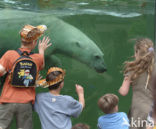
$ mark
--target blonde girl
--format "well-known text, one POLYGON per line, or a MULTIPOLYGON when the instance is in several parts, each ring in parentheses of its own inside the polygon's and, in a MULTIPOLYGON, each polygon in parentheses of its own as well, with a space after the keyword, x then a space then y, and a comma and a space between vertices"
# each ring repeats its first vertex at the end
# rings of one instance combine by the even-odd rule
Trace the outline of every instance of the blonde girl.
POLYGON ((146 122, 148 114, 151 109, 152 101, 152 96, 151 77, 153 73, 155 64, 155 59, 154 52, 153 43, 150 39, 146 38, 144 38, 142 39, 136 40, 136 43, 134 48, 135 52, 134 59, 133 61, 127 61, 123 64, 125 64, 124 69, 124 79, 122 85, 119 90, 119 93, 124 96, 128 94, 130 86, 132 86, 132 91, 133 91, 131 108, 129 114, 129 118, 131 122, 131 128, 129 129, 146 129, 146 122))

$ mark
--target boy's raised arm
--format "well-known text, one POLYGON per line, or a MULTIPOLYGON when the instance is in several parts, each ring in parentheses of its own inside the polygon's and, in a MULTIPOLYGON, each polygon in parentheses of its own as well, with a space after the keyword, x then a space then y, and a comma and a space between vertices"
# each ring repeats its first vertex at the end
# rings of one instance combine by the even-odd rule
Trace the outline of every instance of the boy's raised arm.
POLYGON ((45 35, 42 40, 43 41, 39 40, 38 49, 39 51, 39 55, 40 54, 44 55, 45 50, 53 44, 48 42, 50 41, 49 37, 45 37, 45 35))
MULTIPOLYGON (((53 44, 48 42, 50 41, 49 37, 45 37, 45 35, 42 40, 43 41, 39 40, 38 48, 39 54, 43 55, 44 57, 44 53, 46 49, 52 45, 53 44)), ((44 69, 45 62, 43 62, 43 67, 44 69)))
POLYGON ((79 99, 80 104, 81 102, 83 109, 85 106, 85 102, 84 95, 84 91, 83 87, 77 84, 76 85, 76 91, 78 95, 79 99))

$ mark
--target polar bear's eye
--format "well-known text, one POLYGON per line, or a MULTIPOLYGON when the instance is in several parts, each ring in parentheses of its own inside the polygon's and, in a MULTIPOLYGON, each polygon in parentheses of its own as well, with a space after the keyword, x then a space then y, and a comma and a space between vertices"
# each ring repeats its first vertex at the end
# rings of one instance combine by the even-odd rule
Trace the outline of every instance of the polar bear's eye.
POLYGON ((100 59, 100 56, 96 55, 95 57, 96 59, 100 59))
POLYGON ((75 42, 76 45, 81 48, 82 47, 80 43, 79 42, 75 42))

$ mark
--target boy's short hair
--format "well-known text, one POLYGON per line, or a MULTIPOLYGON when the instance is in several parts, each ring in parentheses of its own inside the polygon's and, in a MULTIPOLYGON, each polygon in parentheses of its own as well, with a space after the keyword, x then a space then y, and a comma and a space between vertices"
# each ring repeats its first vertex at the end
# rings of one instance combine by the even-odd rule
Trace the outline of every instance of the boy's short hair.
POLYGON ((75 125, 71 128, 74 129, 90 129, 90 128, 87 124, 79 123, 75 125))
MULTIPOLYGON (((46 76, 46 80, 47 82, 50 81, 54 80, 55 78, 61 74, 63 74, 59 71, 55 71, 53 72, 52 72, 46 76)), ((60 82, 59 82, 53 85, 48 87, 50 89, 48 90, 53 90, 58 89, 62 81, 60 82)))
POLYGON ((114 109, 118 104, 119 99, 118 96, 117 96, 114 94, 105 94, 104 96, 100 97, 100 99, 98 101, 98 105, 101 110, 105 113, 107 114, 112 113, 114 109))

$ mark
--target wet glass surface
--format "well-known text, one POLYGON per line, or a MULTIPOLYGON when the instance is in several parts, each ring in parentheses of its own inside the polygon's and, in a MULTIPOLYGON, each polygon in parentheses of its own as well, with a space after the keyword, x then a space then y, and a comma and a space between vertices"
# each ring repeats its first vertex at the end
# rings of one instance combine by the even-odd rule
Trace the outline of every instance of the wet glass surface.
MULTIPOLYGON (((0 0, 0 39, 1 37, 0 46, 0 57, 7 49, 15 49, 19 47, 20 40, 18 36, 21 26, 27 23, 34 25, 45 24, 49 27, 46 33, 54 44, 59 42, 58 37, 62 38, 62 26, 59 31, 55 33, 55 27, 53 21, 54 17, 70 25, 78 30, 93 41, 93 42, 104 55, 103 58, 107 68, 107 72, 101 73, 97 72, 90 62, 86 62, 81 58, 86 56, 84 55, 80 57, 74 55, 82 52, 83 48, 77 52, 68 53, 69 50, 64 52, 62 48, 55 53, 49 53, 56 56, 61 62, 62 66, 66 71, 65 85, 61 94, 67 94, 77 98, 74 85, 77 83, 84 86, 85 92, 86 106, 81 116, 77 119, 72 119, 74 124, 80 122, 89 124, 92 129, 96 128, 98 117, 103 114, 98 108, 97 105, 98 98, 106 93, 114 93, 118 95, 120 99, 119 104, 119 110, 128 113, 131 101, 131 92, 125 97, 123 97, 118 94, 118 90, 122 82, 123 76, 121 72, 122 70, 122 63, 133 55, 133 51, 134 39, 138 37, 146 37, 151 38, 154 42, 154 0, 80 0, 0 0), (11 42, 19 42, 14 44, 11 42), (3 44, 9 44, 6 46, 3 44)), ((34 113, 34 129, 40 129, 40 123, 37 115, 34 113)), ((74 41, 78 42, 82 41, 82 47, 86 44, 85 40, 76 36, 74 41)), ((71 32, 63 38, 67 39, 71 39, 71 32)), ((48 91, 45 89, 37 88, 37 92, 48 91)), ((49 60, 45 60, 49 63, 47 68, 53 65, 49 60)), ((13 124, 11 129, 15 129, 15 124, 13 124)), ((44 77, 46 70, 42 72, 44 77)), ((96 51, 94 52, 90 54, 96 54, 96 51)), ((72 48, 72 44, 68 46, 72 48)), ((63 48, 63 45, 59 47, 63 48)), ((48 50, 48 52, 54 50, 48 50)))

